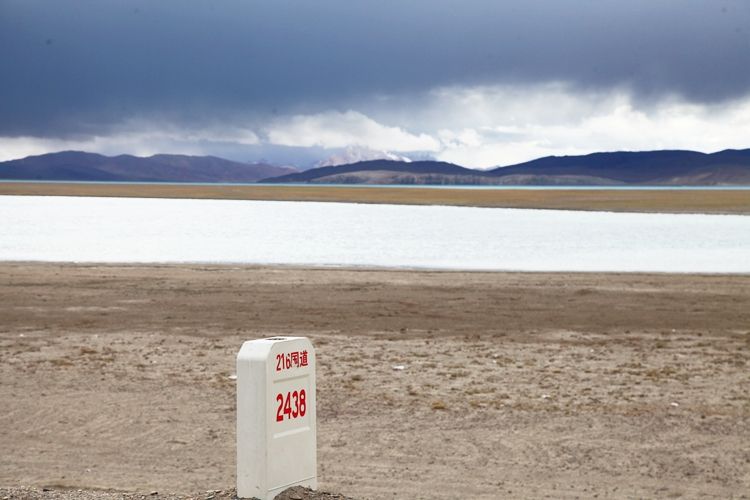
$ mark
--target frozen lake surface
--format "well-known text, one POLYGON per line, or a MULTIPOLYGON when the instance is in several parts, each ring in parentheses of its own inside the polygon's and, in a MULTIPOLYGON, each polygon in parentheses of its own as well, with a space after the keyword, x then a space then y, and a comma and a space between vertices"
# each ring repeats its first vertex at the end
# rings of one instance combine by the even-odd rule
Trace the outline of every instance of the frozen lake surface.
POLYGON ((0 261, 139 262, 187 262, 398 267, 445 269, 544 271, 624 271, 750 273, 750 215, 649 214, 429 206, 373 205, 341 203, 281 202, 211 200, 0 196, 0 261))

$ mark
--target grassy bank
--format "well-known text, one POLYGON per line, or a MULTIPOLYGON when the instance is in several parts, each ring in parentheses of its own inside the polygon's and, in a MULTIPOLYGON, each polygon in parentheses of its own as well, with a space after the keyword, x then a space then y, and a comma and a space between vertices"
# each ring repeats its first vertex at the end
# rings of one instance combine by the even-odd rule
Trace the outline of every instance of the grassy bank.
POLYGON ((34 183, 0 183, 0 195, 33 195, 218 199, 302 201, 376 203, 555 209, 685 213, 725 213, 750 214, 750 190, 631 190, 527 189, 519 190, 447 189, 385 187, 318 186, 214 185, 140 184, 34 183))

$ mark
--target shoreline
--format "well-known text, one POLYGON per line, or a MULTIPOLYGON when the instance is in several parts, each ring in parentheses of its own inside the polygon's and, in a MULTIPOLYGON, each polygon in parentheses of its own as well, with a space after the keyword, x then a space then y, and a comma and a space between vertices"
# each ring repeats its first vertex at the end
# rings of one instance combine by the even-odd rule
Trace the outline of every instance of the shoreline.
POLYGON ((322 202, 377 204, 456 206, 492 208, 652 213, 750 215, 750 190, 732 189, 693 189, 687 190, 629 189, 625 190, 609 189, 512 189, 504 190, 415 187, 325 186, 307 185, 303 186, 253 185, 119 184, 8 182, 0 182, 0 195, 150 198, 322 202))
POLYGON ((612 271, 592 270, 592 271, 487 269, 436 268, 420 267, 395 267, 381 266, 282 264, 274 264, 231 262, 186 261, 182 262, 127 262, 63 261, 5 260, 0 260, 0 267, 15 266, 47 266, 89 268, 155 268, 187 268, 199 270, 223 270, 228 269, 266 271, 289 271, 369 273, 437 274, 502 275, 543 275, 560 276, 564 275, 583 276, 621 276, 644 277, 652 276, 679 277, 689 276, 702 277, 735 277, 742 278, 750 276, 750 272, 685 272, 663 271, 612 271))

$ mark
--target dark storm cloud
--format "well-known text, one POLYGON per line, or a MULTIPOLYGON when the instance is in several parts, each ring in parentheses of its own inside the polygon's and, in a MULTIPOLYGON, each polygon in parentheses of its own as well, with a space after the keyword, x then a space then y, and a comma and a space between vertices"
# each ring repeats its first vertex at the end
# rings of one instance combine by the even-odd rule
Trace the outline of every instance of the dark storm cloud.
POLYGON ((382 0, 370 2, 346 0, 302 1, 66 1, 0 0, 0 135, 76 136, 104 132, 130 118, 146 118, 192 124, 220 120, 254 120, 283 114, 355 107, 358 100, 381 94, 409 95, 439 86, 563 81, 581 90, 625 86, 646 99, 674 93, 698 102, 717 101, 746 94, 750 89, 750 2, 713 0, 521 1, 382 0))

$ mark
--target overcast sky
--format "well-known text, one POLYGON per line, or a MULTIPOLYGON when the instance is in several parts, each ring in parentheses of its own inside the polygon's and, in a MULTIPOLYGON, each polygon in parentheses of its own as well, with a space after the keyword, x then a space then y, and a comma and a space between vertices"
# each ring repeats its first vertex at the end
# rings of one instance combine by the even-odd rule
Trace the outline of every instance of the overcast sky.
POLYGON ((145 155, 157 153, 211 154, 242 160, 310 164, 348 146, 386 150, 418 158, 432 157, 473 167, 505 165, 553 154, 576 154, 604 150, 689 149, 705 151, 750 147, 750 2, 743 0, 522 0, 404 0, 228 1, 0 0, 0 160, 66 149, 145 155))

